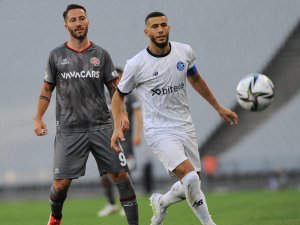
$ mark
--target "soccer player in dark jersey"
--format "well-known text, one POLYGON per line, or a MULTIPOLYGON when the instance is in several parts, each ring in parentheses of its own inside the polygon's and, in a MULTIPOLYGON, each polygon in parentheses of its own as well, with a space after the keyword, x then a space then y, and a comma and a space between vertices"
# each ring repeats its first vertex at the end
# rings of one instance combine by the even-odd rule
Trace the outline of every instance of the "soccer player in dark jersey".
MULTIPOLYGON (((102 48, 89 41, 87 36, 89 24, 86 11, 83 6, 72 4, 67 7, 63 14, 66 29, 69 33, 69 40, 63 44, 51 51, 41 92, 38 103, 34 126, 34 131, 37 136, 47 135, 47 128, 42 119, 51 99, 52 92, 56 87, 56 123, 57 129, 54 147, 53 184, 50 190, 50 197, 51 213, 48 225, 60 225, 62 217, 62 208, 67 195, 68 189, 71 184, 72 180, 84 175, 87 161, 90 152, 92 153, 97 163, 100 175, 108 174, 119 190, 121 204, 124 208, 128 224, 133 225, 138 225, 138 209, 135 192, 129 176, 127 163, 123 152, 117 153, 110 148, 110 140, 113 131, 111 117, 104 97, 104 84, 112 96, 116 89, 117 74, 109 54, 102 48)), ((126 111, 123 111, 121 122, 124 130, 130 129, 126 111)))
MULTIPOLYGON (((142 138, 142 119, 141 104, 139 99, 136 93, 134 91, 125 97, 124 101, 129 121, 131 125, 129 129, 125 134, 125 141, 122 142, 122 146, 124 154, 125 154, 129 170, 129 171, 133 171, 136 166, 136 161, 134 155, 134 146, 140 145, 142 138)), ((111 180, 108 176, 102 176, 102 187, 103 185, 105 195, 108 201, 104 208, 100 210, 97 214, 100 218, 118 212, 119 208, 115 200, 114 190, 114 186, 111 180)), ((111 111, 111 97, 109 93, 106 88, 105 95, 107 104, 110 111, 111 111)), ((118 75, 117 82, 118 83, 122 76, 123 71, 121 68, 115 67, 118 75)), ((123 209, 120 210, 120 215, 125 215, 123 209)))

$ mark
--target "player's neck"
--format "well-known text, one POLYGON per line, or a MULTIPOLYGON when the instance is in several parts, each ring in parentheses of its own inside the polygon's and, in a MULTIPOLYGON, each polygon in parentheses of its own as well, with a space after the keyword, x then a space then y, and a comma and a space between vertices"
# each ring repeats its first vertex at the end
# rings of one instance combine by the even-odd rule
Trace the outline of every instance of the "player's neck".
POLYGON ((160 56, 165 55, 169 53, 171 49, 170 43, 167 44, 164 48, 160 48, 153 43, 151 41, 148 47, 149 51, 154 55, 160 56))
POLYGON ((67 43, 68 47, 70 47, 72 49, 76 50, 77 52, 81 52, 85 49, 90 45, 90 42, 88 38, 87 37, 82 40, 79 40, 74 38, 70 38, 67 43))

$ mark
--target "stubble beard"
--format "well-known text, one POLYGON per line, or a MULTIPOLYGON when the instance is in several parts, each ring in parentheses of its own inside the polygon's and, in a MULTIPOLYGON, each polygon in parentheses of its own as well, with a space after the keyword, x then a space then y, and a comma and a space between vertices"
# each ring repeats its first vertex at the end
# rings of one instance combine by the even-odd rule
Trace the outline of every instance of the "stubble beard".
POLYGON ((83 34, 79 35, 77 35, 75 29, 74 30, 70 30, 70 32, 71 36, 80 41, 84 40, 86 38, 88 31, 88 26, 87 28, 86 26, 85 31, 83 34))
POLYGON ((158 48, 162 49, 166 47, 168 45, 169 41, 169 34, 167 34, 166 37, 166 41, 161 43, 158 43, 153 35, 151 38, 151 40, 158 48))

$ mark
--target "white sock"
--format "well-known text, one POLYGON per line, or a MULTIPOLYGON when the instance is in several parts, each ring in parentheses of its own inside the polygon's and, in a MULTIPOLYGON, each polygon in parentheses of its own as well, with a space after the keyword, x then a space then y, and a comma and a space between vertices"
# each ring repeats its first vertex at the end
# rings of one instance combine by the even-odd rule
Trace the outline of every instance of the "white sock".
POLYGON ((214 224, 209 213, 207 205, 204 194, 201 190, 201 183, 196 171, 192 171, 186 175, 182 178, 182 182, 184 187, 187 201, 190 207, 194 213, 198 218, 203 225, 212 224, 214 224))
POLYGON ((163 206, 167 207, 173 204, 181 201, 186 199, 185 195, 185 191, 183 185, 180 181, 177 181, 166 194, 163 195, 161 201, 162 199, 163 206))

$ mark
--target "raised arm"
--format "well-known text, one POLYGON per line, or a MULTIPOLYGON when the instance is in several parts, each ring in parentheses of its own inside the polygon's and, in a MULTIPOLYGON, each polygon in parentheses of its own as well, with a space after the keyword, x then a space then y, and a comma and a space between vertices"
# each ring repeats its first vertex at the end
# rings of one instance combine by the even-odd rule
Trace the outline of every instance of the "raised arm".
POLYGON ((238 118, 237 114, 228 109, 221 106, 216 99, 208 86, 204 80, 200 75, 198 72, 192 76, 188 76, 188 80, 194 89, 211 105, 227 123, 231 125, 239 123, 238 122, 238 118))
POLYGON ((37 106, 37 111, 36 115, 34 119, 34 131, 37 136, 43 136, 47 134, 48 132, 46 125, 42 120, 43 116, 47 109, 51 99, 52 93, 56 85, 45 82, 44 82, 42 86, 41 92, 39 98, 37 106))

